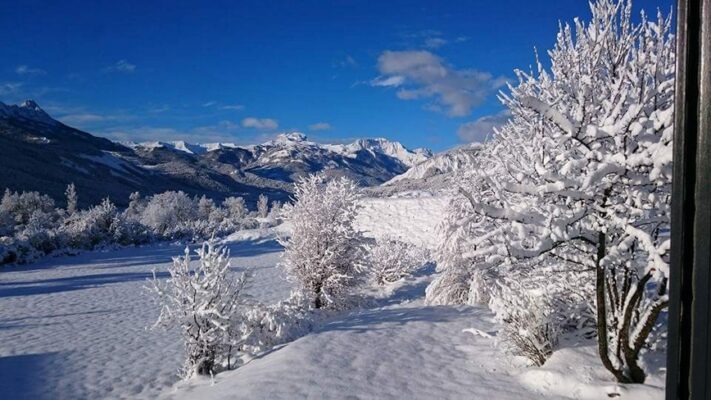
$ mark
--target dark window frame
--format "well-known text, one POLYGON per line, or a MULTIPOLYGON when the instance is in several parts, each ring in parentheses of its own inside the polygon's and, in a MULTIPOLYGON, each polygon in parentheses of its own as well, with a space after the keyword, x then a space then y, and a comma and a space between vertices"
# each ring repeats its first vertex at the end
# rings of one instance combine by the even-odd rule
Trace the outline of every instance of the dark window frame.
POLYGON ((711 326, 711 0, 677 0, 677 57, 674 146, 674 167, 672 205, 669 329, 666 392, 667 399, 711 399, 711 342, 708 336, 711 326))

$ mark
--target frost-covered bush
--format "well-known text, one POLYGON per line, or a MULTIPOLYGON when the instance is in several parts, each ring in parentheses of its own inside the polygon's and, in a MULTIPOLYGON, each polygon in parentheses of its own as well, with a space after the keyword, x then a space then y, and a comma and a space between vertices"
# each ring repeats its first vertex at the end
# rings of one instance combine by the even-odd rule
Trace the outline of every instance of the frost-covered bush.
POLYGON ((246 302, 245 287, 247 283, 247 277, 244 273, 236 279, 230 276, 229 252, 224 248, 217 247, 209 241, 196 251, 199 260, 195 268, 191 267, 191 254, 187 247, 184 256, 174 258, 173 264, 168 270, 170 277, 164 282, 158 279, 155 272, 149 288, 156 296, 161 308, 161 313, 154 326, 168 328, 179 327, 187 353, 182 376, 188 378, 195 374, 210 375, 218 372, 222 361, 230 356, 231 349, 239 345, 242 336, 231 329, 235 326, 239 326, 239 316, 246 302))
POLYGON ((359 283, 363 275, 363 245, 361 237, 352 224, 356 215, 359 191, 355 183, 345 177, 328 181, 321 175, 312 175, 297 182, 295 186, 294 203, 284 211, 284 218, 292 225, 291 236, 279 239, 285 248, 282 265, 287 271, 289 277, 298 283, 314 309, 344 307, 346 298, 353 287, 359 283))
POLYGON ((77 249, 90 249, 102 244, 112 243, 114 235, 112 228, 116 228, 114 221, 118 212, 116 207, 109 199, 105 199, 102 203, 87 210, 76 212, 68 217, 60 229, 61 234, 65 238, 67 246, 77 249))
POLYGON ((75 185, 72 183, 67 186, 65 193, 66 199, 66 212, 70 215, 75 213, 78 209, 78 196, 75 185))
POLYGON ((15 224, 24 225, 28 223, 31 216, 37 211, 44 213, 53 213, 55 204, 51 197, 43 195, 38 192, 21 192, 23 193, 12 192, 7 188, 0 203, 0 214, 4 214, 11 218, 15 224))
POLYGON ((45 212, 41 210, 35 210, 31 215, 29 219, 20 232, 15 236, 20 240, 25 242, 30 246, 39 252, 44 254, 48 254, 62 246, 56 232, 53 228, 56 223, 56 215, 51 213, 45 212))
POLYGON ((415 269, 421 266, 427 261, 425 253, 420 249, 410 244, 391 238, 383 238, 376 241, 375 245, 370 246, 366 249, 367 253, 367 257, 366 261, 372 280, 379 285, 383 285, 395 282, 410 275, 415 269))
POLYGON ((170 235, 174 233, 179 234, 185 231, 180 229, 185 221, 190 221, 195 219, 198 211, 197 206, 195 201, 182 191, 170 191, 154 195, 149 199, 141 215, 141 220, 155 231, 158 235, 170 235))
POLYGON ((271 349, 276 346, 292 341, 311 332, 318 321, 318 315, 311 307, 310 300, 300 292, 293 292, 289 298, 272 305, 256 304, 246 311, 243 318, 236 323, 240 325, 236 330, 244 335, 241 349, 246 353, 255 354, 271 349))
POLYGON ((248 212, 245 201, 242 197, 229 197, 224 200, 222 205, 225 210, 227 218, 233 221, 239 222, 245 218, 246 218, 248 212))
POLYGON ((30 262, 48 254, 63 254, 115 244, 126 246, 143 244, 156 240, 184 239, 190 241, 200 241, 216 236, 228 235, 238 230, 273 226, 281 221, 275 218, 258 222, 255 213, 248 213, 243 198, 231 198, 226 202, 227 208, 217 206, 214 201, 204 196, 192 198, 182 192, 166 192, 144 198, 137 192, 131 193, 128 207, 123 212, 107 199, 99 205, 81 211, 77 206, 78 197, 74 185, 69 185, 66 191, 67 209, 55 208, 52 199, 47 196, 34 192, 17 193, 6 190, 0 205, 0 237, 3 241, 0 264, 30 262))
POLYGON ((269 212, 269 201, 267 196, 263 194, 260 194, 258 199, 257 206, 257 214, 259 218, 265 218, 268 216, 269 212))
POLYGON ((541 366, 549 358, 558 342, 561 331, 556 315, 556 311, 545 293, 524 290, 520 287, 513 288, 510 286, 518 286, 516 282, 508 282, 509 286, 502 286, 492 292, 490 303, 503 327, 500 333, 502 343, 512 354, 525 357, 536 366, 541 366))

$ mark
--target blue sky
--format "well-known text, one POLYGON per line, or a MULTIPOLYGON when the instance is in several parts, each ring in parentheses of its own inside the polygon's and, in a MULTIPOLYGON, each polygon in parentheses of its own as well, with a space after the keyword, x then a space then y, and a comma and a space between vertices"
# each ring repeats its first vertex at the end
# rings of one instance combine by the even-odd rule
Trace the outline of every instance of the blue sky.
MULTIPOLYGON (((244 144, 262 141, 282 131, 299 130, 320 141, 345 141, 360 137, 387 137, 411 147, 425 146, 438 151, 481 137, 483 129, 496 122, 500 107, 495 95, 516 68, 529 68, 534 58, 533 49, 545 50, 553 45, 559 22, 589 16, 587 1, 570 0, 532 1, 209 1, 0 1, 0 102, 13 103, 32 97, 44 108, 70 125, 117 140, 185 140, 193 142, 231 141, 244 144)), ((669 11, 673 2, 668 0, 636 0, 634 9, 669 11)))

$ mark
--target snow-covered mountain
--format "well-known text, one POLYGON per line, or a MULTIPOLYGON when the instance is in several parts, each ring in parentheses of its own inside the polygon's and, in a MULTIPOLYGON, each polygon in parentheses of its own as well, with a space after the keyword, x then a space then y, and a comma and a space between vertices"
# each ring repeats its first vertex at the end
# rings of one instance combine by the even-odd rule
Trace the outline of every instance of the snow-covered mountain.
POLYGON ((449 174, 457 171, 463 168, 470 167, 476 160, 480 145, 475 144, 457 148, 435 155, 413 166, 402 174, 395 177, 384 183, 385 187, 409 181, 420 180, 426 180, 435 177, 449 174))
POLYGON ((178 141, 168 142, 116 143, 67 126, 49 116, 33 101, 29 100, 19 105, 6 105, 0 102, 0 157, 3 167, 0 173, 0 189, 33 190, 44 192, 61 201, 66 184, 75 182, 82 202, 95 203, 108 196, 118 204, 126 204, 130 192, 137 191, 146 194, 170 190, 181 190, 198 195, 204 194, 216 198, 239 195, 251 202, 261 193, 267 193, 271 198, 284 200, 289 197, 292 183, 300 177, 313 173, 323 172, 330 176, 347 176, 365 186, 378 185, 406 171, 412 166, 430 157, 432 153, 425 149, 409 150, 399 143, 381 139, 362 139, 349 144, 324 144, 311 141, 300 132, 284 133, 265 143, 243 146, 232 143, 217 143, 195 144, 178 141))
POLYGON ((431 151, 424 149, 408 150, 400 143, 381 138, 375 139, 363 139, 347 144, 324 144, 311 141, 302 133, 298 132, 281 133, 272 140, 257 145, 241 146, 229 143, 192 144, 181 141, 175 142, 159 142, 125 143, 134 150, 148 158, 161 151, 172 151, 184 155, 196 156, 201 159, 224 164, 239 165, 240 171, 263 178, 284 182, 292 182, 305 175, 322 171, 330 175, 346 175, 366 185, 379 184, 405 171, 413 165, 431 157, 431 151))
POLYGON ((39 106, 34 100, 27 100, 19 105, 7 105, 1 102, 0 103, 0 118, 4 119, 8 119, 12 118, 29 122, 39 122, 52 125, 56 125, 60 123, 53 119, 43 110, 39 106))

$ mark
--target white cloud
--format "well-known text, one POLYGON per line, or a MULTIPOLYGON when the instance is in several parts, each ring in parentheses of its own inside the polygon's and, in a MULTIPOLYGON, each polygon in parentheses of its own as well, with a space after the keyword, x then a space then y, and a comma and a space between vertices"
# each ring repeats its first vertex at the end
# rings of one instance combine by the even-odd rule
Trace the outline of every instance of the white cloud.
POLYGON ((104 72, 111 72, 132 73, 136 71, 136 65, 130 63, 125 59, 121 59, 114 64, 103 69, 104 72))
POLYGON ((20 65, 16 67, 15 72, 19 75, 43 75, 47 73, 43 70, 38 68, 30 68, 29 66, 25 65, 20 65))
POLYGON ((455 117, 468 116, 473 108, 483 103, 488 95, 505 84, 507 80, 503 77, 495 78, 489 73, 470 69, 457 70, 445 63, 443 59, 428 51, 385 51, 378 57, 378 69, 382 76, 370 82, 374 86, 381 86, 400 87, 397 93, 398 98, 405 100, 432 98, 434 103, 426 107, 431 110, 441 110, 450 116, 455 117))
POLYGON ((202 104, 202 107, 211 107, 217 104, 217 102, 215 101, 209 101, 202 104))
POLYGON ((241 121, 241 125, 246 128, 252 128, 266 130, 272 130, 278 128, 278 123, 276 120, 269 118, 261 118, 249 117, 245 118, 241 121))
POLYGON ((431 49, 436 49, 443 46, 448 43, 448 41, 442 38, 438 37, 432 37, 425 39, 424 46, 431 49))
POLYGON ((332 129, 332 127, 329 123, 325 122, 320 122, 313 124, 308 127, 310 131, 321 131, 328 130, 332 129))
POLYGON ((494 128, 497 128, 505 124, 509 119, 511 115, 508 110, 504 110, 496 114, 484 116, 474 121, 463 124, 459 127, 457 133, 460 139, 465 142, 483 142, 494 134, 494 128))

